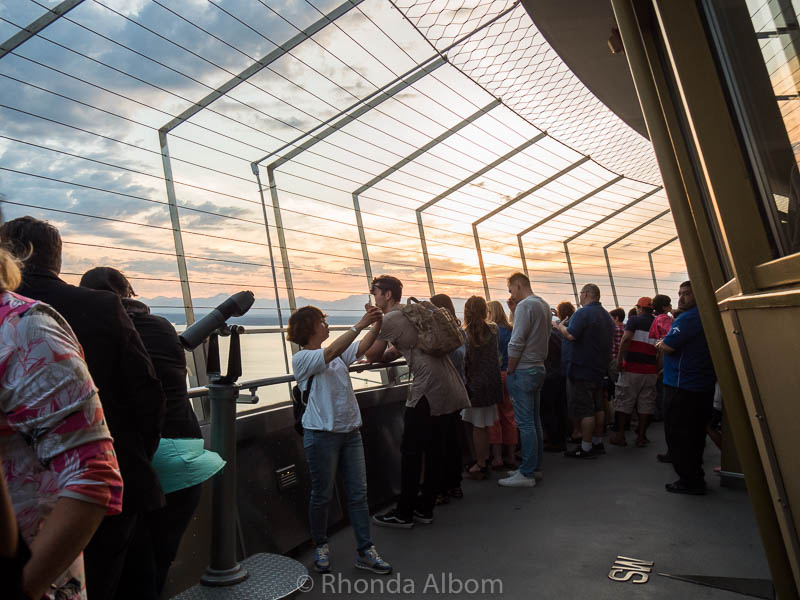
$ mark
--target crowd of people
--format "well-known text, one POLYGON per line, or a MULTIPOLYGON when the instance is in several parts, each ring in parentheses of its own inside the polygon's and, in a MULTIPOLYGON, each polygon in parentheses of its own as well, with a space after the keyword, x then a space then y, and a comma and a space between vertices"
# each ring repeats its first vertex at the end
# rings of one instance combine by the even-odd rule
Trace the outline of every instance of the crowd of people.
MULTIPOLYGON (((301 349, 293 355, 294 377, 308 404, 302 417, 303 445, 311 478, 309 515, 315 570, 326 573, 331 567, 326 520, 337 474, 341 474, 356 545, 355 566, 385 575, 393 570, 371 541, 371 525, 409 529, 433 522, 435 507, 463 497, 462 477, 489 480, 493 471, 509 470, 498 482, 502 487, 533 487, 543 479, 544 452, 562 452, 571 459, 595 459, 605 453, 606 419, 614 415, 610 443, 625 447, 632 420, 636 419, 636 446, 646 446, 648 425, 663 413, 668 448, 658 459, 672 464, 679 478, 665 487, 670 493, 705 494, 702 458, 705 435, 713 413, 715 377, 690 281, 679 286, 677 312, 666 295, 640 298, 632 315, 602 307, 598 285, 587 283, 580 291, 580 308, 565 300, 554 309, 532 290, 528 276, 515 272, 507 279, 509 315, 501 303, 474 296, 466 301, 462 323, 449 296, 439 293, 424 305, 450 328, 447 347, 434 352, 403 304, 403 283, 389 274, 374 278, 370 292, 374 299, 356 324, 323 348, 330 334, 325 314, 313 305, 297 309, 290 318, 287 337, 301 349), (403 421, 399 496, 396 508, 370 518, 360 414, 347 367, 356 361, 388 362, 403 356, 412 375, 403 421)), ((60 280, 62 243, 58 230, 47 222, 24 216, 0 225, 0 566, 11 599, 85 600, 158 599, 183 534, 200 500, 201 484, 225 466, 221 457, 204 449, 200 428, 187 396, 186 356, 173 326, 136 299, 128 278, 111 266, 89 269, 76 287, 60 280)))
POLYGON ((370 539, 359 409, 345 366, 363 356, 366 362, 388 362, 403 356, 413 377, 405 407, 401 446, 400 493, 395 508, 372 517, 373 525, 406 529, 433 522, 435 507, 463 497, 462 476, 485 481, 493 470, 509 470, 498 482, 499 486, 532 488, 543 479, 544 452, 561 452, 572 460, 596 459, 606 453, 607 416, 611 444, 627 446, 627 433, 635 419, 636 447, 648 445, 647 428, 654 419, 664 419, 668 449, 658 460, 672 463, 679 479, 664 486, 671 493, 703 494, 706 490, 701 460, 714 397, 715 375, 689 280, 679 286, 677 310, 672 310, 669 296, 641 297, 627 318, 624 309, 605 310, 598 285, 587 283, 580 291, 580 308, 564 300, 555 309, 533 292, 528 276, 518 272, 507 277, 509 318, 501 303, 476 296, 467 299, 461 323, 450 298, 441 293, 431 298, 431 305, 447 312, 460 329, 461 345, 441 354, 422 348, 420 326, 404 311, 402 281, 388 274, 374 278, 370 292, 375 299, 352 329, 323 350, 321 343, 329 336, 324 313, 313 306, 300 309, 289 319, 290 338, 303 348, 294 357, 295 376, 301 389, 309 391, 308 411, 303 419, 305 448, 312 476, 310 511, 315 570, 328 573, 332 565, 325 531, 331 482, 338 466, 343 472, 351 522, 357 543, 356 566, 385 575, 392 566, 379 556, 370 539), (324 469, 318 468, 317 438, 331 439, 324 469), (332 412, 324 423, 315 417, 321 411, 332 412), (368 326, 371 332, 360 341, 355 338, 368 326))
POLYGON ((85 600, 156 599, 161 595, 169 567, 200 498, 201 484, 225 465, 217 454, 204 450, 200 428, 187 396, 186 357, 174 327, 166 319, 150 314, 147 306, 133 299, 134 290, 122 273, 110 267, 91 269, 76 287, 60 279, 62 243, 58 230, 47 222, 23 216, 0 226, 0 451, 4 479, 20 534, 0 550, 0 569, 10 586, 12 599, 85 600))

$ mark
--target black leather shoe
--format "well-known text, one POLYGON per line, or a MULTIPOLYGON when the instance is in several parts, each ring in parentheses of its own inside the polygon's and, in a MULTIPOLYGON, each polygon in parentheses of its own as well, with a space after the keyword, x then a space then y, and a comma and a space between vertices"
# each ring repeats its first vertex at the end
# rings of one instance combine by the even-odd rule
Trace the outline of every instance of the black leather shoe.
POLYGON ((699 486, 689 486, 682 481, 679 480, 672 483, 665 484, 666 491, 671 493, 693 495, 705 495, 707 491, 705 485, 699 486))
POLYGON ((665 463, 672 463, 672 459, 669 453, 659 453, 656 458, 658 462, 665 463))
POLYGON ((564 453, 564 456, 568 458, 583 459, 596 459, 598 455, 591 451, 586 452, 581 447, 576 450, 570 451, 564 453))

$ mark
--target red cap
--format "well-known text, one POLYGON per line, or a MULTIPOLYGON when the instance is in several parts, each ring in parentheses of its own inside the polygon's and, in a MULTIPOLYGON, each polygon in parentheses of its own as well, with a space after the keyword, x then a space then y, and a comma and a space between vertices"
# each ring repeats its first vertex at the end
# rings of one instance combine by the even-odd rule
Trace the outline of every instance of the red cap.
POLYGON ((641 297, 637 302, 637 306, 639 307, 646 308, 652 308, 652 299, 649 297, 641 297))

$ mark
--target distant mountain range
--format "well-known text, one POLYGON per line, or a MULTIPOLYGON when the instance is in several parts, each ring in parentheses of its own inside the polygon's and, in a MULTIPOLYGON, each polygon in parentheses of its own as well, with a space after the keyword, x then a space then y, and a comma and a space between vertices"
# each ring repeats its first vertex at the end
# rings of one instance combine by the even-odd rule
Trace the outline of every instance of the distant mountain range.
MULTIPOLYGON (((355 323, 369 298, 365 295, 353 295, 334 301, 327 301, 301 297, 296 298, 297 307, 309 305, 316 306, 329 315, 329 323, 338 325, 355 323)), ((231 319, 229 323, 254 326, 275 326, 279 324, 278 314, 274 298, 257 298, 253 306, 247 314, 239 318, 231 319)), ((179 298, 158 296, 153 298, 136 297, 136 299, 151 307, 151 312, 162 316, 176 325, 185 325, 186 321, 183 299, 179 298)), ((220 294, 212 297, 202 298, 195 298, 193 302, 195 318, 201 318, 227 299, 228 295, 220 294)), ((281 299, 281 309, 284 325, 287 321, 291 313, 286 299, 281 299)), ((458 315, 463 314, 463 306, 466 300, 462 298, 452 298, 458 315)))

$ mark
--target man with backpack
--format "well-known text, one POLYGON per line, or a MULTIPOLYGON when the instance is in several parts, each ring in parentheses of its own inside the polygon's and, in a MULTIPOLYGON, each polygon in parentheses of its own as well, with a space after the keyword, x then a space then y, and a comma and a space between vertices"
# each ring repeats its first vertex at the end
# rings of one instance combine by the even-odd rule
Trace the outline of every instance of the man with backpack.
POLYGON ((394 360, 401 355, 406 359, 413 378, 404 416, 404 428, 401 446, 401 491, 397 507, 387 513, 372 517, 376 525, 409 529, 416 523, 432 524, 437 484, 440 480, 443 459, 440 446, 433 443, 434 417, 453 413, 470 405, 463 381, 447 355, 448 345, 441 340, 453 333, 447 330, 446 316, 440 313, 433 314, 437 309, 428 303, 405 306, 400 305, 403 286, 399 279, 385 274, 373 279, 371 291, 375 298, 375 303, 384 313, 382 328, 378 339, 366 353, 367 360, 374 362, 394 360), (425 480, 420 494, 420 479, 424 457, 425 463, 425 480), (429 318, 425 318, 425 310, 430 312, 429 318))

